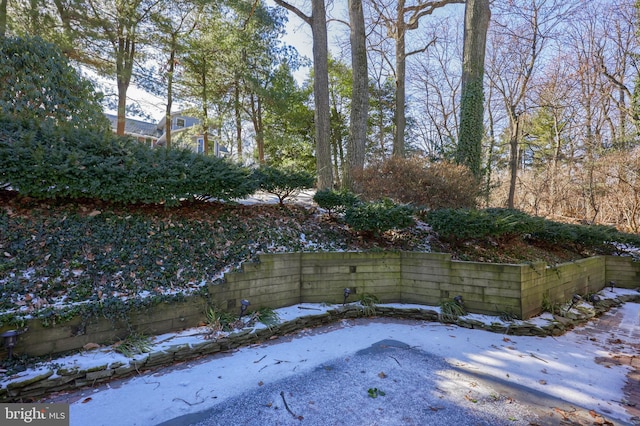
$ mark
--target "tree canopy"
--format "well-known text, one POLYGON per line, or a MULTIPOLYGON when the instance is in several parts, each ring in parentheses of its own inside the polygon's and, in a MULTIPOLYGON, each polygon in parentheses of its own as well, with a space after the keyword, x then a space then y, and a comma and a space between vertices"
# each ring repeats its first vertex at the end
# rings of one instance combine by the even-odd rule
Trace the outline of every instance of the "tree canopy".
MULTIPOLYGON (((197 0, 0 0, 0 38, 39 37, 56 45, 76 70, 90 68, 113 81, 112 89, 102 84, 105 96, 123 119, 127 111, 147 109, 148 104, 132 99, 130 85, 152 89, 163 116, 184 108, 201 118, 206 135, 227 148, 229 157, 247 163, 293 166, 316 172, 319 187, 352 186, 350 171, 396 156, 420 156, 435 162, 452 159, 471 168, 484 185, 482 204, 516 207, 547 215, 557 214, 636 227, 640 220, 635 203, 636 180, 633 169, 624 164, 614 168, 607 160, 638 157, 639 129, 638 7, 635 0, 515 0, 507 2, 466 1, 354 0, 330 8, 324 0, 302 1, 227 0, 212 2, 197 0), (469 62, 466 53, 480 51, 478 33, 465 34, 465 10, 472 13, 474 4, 490 10, 483 67, 476 58, 469 62), (308 26, 311 39, 292 47, 295 38, 302 39, 308 26), (608 194, 615 189, 626 194, 624 199, 608 194), (332 66, 344 66, 335 76, 332 66)), ((67 116, 78 125, 93 125, 95 109, 82 108, 67 116)), ((80 85, 72 94, 85 101, 99 98, 89 86, 80 85)), ((20 104, 21 92, 11 106, 19 107, 27 120, 40 110, 20 104)), ((59 113, 70 106, 55 101, 46 108, 59 113)), ((18 49, 26 56, 27 46, 18 49)))

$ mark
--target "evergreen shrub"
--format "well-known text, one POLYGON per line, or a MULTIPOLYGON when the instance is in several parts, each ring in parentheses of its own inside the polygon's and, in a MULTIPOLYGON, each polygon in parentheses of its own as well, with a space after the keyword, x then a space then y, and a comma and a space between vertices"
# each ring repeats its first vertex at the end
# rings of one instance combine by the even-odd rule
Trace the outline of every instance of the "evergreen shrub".
POLYGON ((249 170, 220 158, 203 156, 184 149, 154 149, 131 139, 117 137, 109 133, 97 133, 84 129, 61 128, 51 125, 43 125, 37 128, 26 128, 0 117, 0 186, 9 186, 23 195, 38 198, 91 198, 122 203, 163 203, 168 206, 178 205, 180 201, 201 197, 213 197, 223 199, 239 198, 253 193, 257 186, 249 170))
POLYGON ((383 200, 353 205, 347 208, 345 214, 345 221, 354 231, 374 234, 378 235, 392 229, 402 229, 414 224, 413 210, 410 206, 397 204, 388 198, 383 200))
POLYGON ((359 202, 357 195, 347 190, 342 190, 338 191, 330 189, 326 189, 324 190, 320 190, 315 193, 313 199, 321 208, 328 210, 329 214, 336 213, 343 213, 347 208, 352 206, 359 202))
POLYGON ((279 168, 267 165, 264 165, 254 170, 253 176, 259 188, 266 192, 277 196, 280 205, 284 205, 284 200, 289 197, 298 193, 302 190, 312 188, 315 183, 315 176, 306 171, 287 168, 279 168))
POLYGON ((100 103, 101 95, 96 92, 90 82, 80 77, 57 47, 36 37, 0 37, 0 142, 0 187, 10 187, 23 195, 38 198, 90 198, 125 203, 162 203, 175 206, 182 200, 198 197, 212 197, 226 199, 242 197, 254 192, 257 186, 251 178, 248 170, 219 158, 201 156, 186 150, 152 149, 135 141, 113 135, 100 103))
POLYGON ((471 209, 442 209, 430 211, 426 214, 425 219, 441 238, 454 242, 458 242, 471 239, 488 238, 510 238, 518 235, 529 234, 542 231, 544 227, 544 219, 530 216, 518 210, 513 209, 492 208, 483 210, 471 209))
POLYGON ((531 216, 519 210, 500 208, 489 208, 484 210, 468 209, 443 209, 431 211, 425 214, 424 219, 443 240, 458 243, 469 240, 490 238, 499 240, 519 237, 551 244, 573 246, 579 250, 587 248, 605 253, 615 251, 615 244, 625 244, 629 246, 640 247, 640 239, 638 235, 619 232, 616 228, 610 226, 563 223, 551 221, 543 218, 531 216))
POLYGON ((68 61, 58 47, 37 37, 0 37, 0 115, 6 116, 26 127, 54 126, 64 129, 86 129, 96 132, 108 132, 110 125, 102 110, 101 101, 102 95, 94 90, 93 85, 87 80, 81 77, 68 61))

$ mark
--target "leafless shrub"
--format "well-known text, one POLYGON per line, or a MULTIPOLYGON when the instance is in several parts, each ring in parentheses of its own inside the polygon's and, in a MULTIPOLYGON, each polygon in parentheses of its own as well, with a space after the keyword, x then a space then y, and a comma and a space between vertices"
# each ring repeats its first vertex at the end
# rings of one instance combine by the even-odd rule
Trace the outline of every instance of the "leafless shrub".
POLYGON ((383 198, 389 198, 397 202, 411 204, 429 209, 474 207, 479 193, 479 184, 467 168, 447 162, 431 162, 422 158, 415 157, 407 159, 393 158, 370 164, 356 177, 362 188, 361 198, 367 200, 377 200, 383 198))
MULTIPOLYGON (((528 213, 556 220, 577 223, 588 223, 612 225, 625 232, 640 232, 640 149, 630 151, 621 151, 608 153, 591 162, 578 165, 574 164, 567 164, 554 167, 550 166, 520 172, 516 190, 515 207, 528 213)), ((494 187, 488 205, 503 207, 507 198, 509 181, 506 173, 497 175, 494 187)))

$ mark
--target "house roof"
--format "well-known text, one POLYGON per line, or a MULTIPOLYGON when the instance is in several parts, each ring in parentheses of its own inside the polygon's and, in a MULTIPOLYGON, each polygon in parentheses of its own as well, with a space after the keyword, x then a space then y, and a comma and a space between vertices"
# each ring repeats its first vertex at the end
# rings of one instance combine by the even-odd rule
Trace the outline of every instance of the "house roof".
MULTIPOLYGON (((143 121, 126 118, 125 121, 125 134, 155 137, 161 136, 159 131, 156 123, 151 123, 143 121)), ((117 115, 109 114, 104 115, 110 120, 111 126, 114 131, 117 127, 117 115)))
MULTIPOLYGON (((160 146, 166 143, 166 134, 164 130, 166 119, 164 116, 159 123, 153 123, 127 118, 125 120, 125 134, 135 136, 152 137, 157 139, 153 143, 160 146)), ((117 129, 117 115, 104 113, 109 120, 114 131, 117 129)), ((228 154, 229 152, 226 147, 222 145, 218 145, 218 152, 224 154, 228 154)), ((189 127, 173 129, 172 134, 177 134, 188 129, 189 127)), ((174 116, 179 116, 183 115, 183 111, 172 114, 174 116)), ((214 135, 209 132, 212 137, 214 135)))
MULTIPOLYGON (((185 116, 183 117, 193 117, 193 109, 182 109, 171 113, 172 118, 185 116)), ((159 130, 163 133, 166 126, 166 115, 163 115, 161 119, 158 123, 157 126, 159 130)))

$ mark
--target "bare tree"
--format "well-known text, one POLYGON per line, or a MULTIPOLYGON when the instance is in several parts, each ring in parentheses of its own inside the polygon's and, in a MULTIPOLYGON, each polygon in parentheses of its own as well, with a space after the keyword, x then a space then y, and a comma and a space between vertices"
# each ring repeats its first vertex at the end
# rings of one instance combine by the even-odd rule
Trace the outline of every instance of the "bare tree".
MULTIPOLYGON (((637 137, 640 133, 640 108, 635 100, 634 87, 640 74, 640 66, 637 60, 637 52, 639 45, 637 33, 637 7, 630 1, 623 0, 613 4, 609 4, 597 9, 592 7, 588 9, 597 13, 600 34, 596 56, 600 71, 613 87, 609 94, 615 106, 617 123, 611 122, 612 144, 619 148, 629 148, 631 140, 637 137)), ((615 116, 611 113, 609 117, 615 116)))
POLYGON ((508 138, 510 150, 509 168, 510 172, 510 180, 507 202, 508 208, 514 208, 519 164, 520 142, 520 133, 523 115, 528 110, 527 96, 534 74, 541 66, 540 59, 544 50, 551 41, 560 24, 564 22, 577 7, 575 3, 561 0, 515 0, 506 5, 494 3, 494 12, 497 11, 493 24, 490 38, 491 42, 487 72, 490 83, 501 99, 508 118, 508 138))
POLYGON ((431 27, 423 34, 424 40, 432 40, 437 37, 438 42, 434 44, 426 51, 418 56, 418 60, 411 62, 407 68, 411 76, 409 80, 412 84, 408 88, 410 92, 414 93, 414 107, 417 114, 425 118, 416 122, 416 128, 420 133, 422 142, 420 148, 429 156, 434 158, 449 157, 454 150, 458 139, 460 86, 461 80, 460 66, 462 39, 459 29, 461 22, 450 17, 431 27))
POLYGON ((395 79, 396 85, 395 116, 396 132, 394 138, 393 155, 399 157, 405 157, 405 134, 406 118, 405 114, 406 92, 406 57, 425 51, 434 40, 421 48, 407 52, 406 47, 406 35, 408 31, 417 29, 421 18, 432 14, 436 10, 449 4, 464 3, 464 0, 419 1, 414 4, 408 4, 407 0, 397 0, 396 2, 386 3, 382 0, 372 0, 372 4, 386 30, 388 36, 395 41, 395 79))

